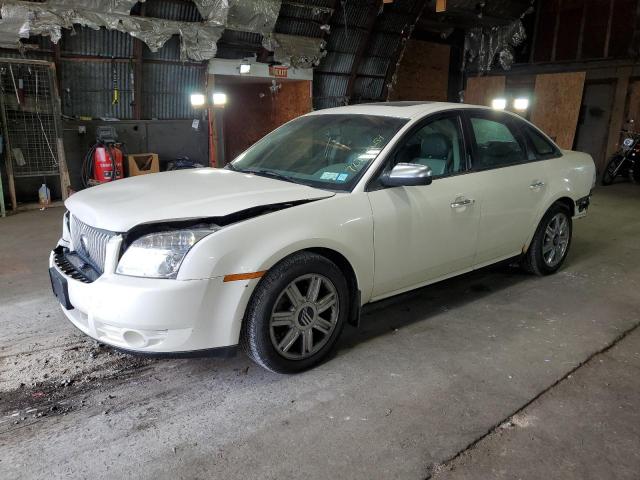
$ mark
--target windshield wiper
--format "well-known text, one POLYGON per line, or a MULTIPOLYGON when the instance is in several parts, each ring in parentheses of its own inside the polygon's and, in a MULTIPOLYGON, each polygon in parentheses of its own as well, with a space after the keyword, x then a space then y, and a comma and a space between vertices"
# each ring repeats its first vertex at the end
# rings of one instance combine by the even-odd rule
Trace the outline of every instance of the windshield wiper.
POLYGON ((293 183, 299 183, 295 179, 289 176, 270 170, 246 169, 240 170, 239 168, 234 170, 244 173, 248 173, 257 175, 276 179, 293 183))

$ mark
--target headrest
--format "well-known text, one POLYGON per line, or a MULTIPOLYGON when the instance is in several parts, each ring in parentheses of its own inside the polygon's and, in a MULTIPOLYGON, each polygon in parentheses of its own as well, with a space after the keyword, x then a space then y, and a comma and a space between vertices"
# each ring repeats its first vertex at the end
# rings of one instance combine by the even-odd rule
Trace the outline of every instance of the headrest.
POLYGON ((444 135, 440 133, 433 133, 424 137, 421 143, 421 156, 424 158, 432 158, 443 159, 448 157, 450 148, 448 138, 444 135))

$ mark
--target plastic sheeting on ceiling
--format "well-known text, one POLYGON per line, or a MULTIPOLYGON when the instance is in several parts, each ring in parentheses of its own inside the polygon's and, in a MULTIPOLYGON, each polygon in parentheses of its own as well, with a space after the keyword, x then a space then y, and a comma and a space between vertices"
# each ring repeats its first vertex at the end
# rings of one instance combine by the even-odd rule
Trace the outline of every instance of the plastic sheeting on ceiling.
POLYGON ((193 0, 204 22, 184 22, 129 15, 137 0, 48 0, 44 2, 12 1, 1 2, 0 37, 0 46, 14 48, 19 45, 19 40, 35 35, 49 36, 55 44, 61 39, 61 29, 72 29, 75 24, 95 29, 103 27, 128 34, 143 41, 153 53, 158 50, 175 34, 181 37, 181 56, 183 60, 203 61, 215 57, 217 49, 217 43, 225 28, 263 34, 264 46, 274 50, 276 58, 284 64, 299 67, 305 67, 317 64, 322 55, 323 43, 304 37, 276 34, 272 34, 280 11, 281 0, 193 0))

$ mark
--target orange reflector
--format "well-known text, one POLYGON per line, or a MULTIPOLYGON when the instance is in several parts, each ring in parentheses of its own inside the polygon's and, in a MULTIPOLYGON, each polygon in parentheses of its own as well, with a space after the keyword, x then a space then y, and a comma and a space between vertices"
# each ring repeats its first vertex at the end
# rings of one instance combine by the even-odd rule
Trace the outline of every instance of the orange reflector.
POLYGON ((228 282, 254 279, 262 277, 267 271, 260 271, 256 272, 237 274, 233 274, 225 275, 222 282, 228 282))

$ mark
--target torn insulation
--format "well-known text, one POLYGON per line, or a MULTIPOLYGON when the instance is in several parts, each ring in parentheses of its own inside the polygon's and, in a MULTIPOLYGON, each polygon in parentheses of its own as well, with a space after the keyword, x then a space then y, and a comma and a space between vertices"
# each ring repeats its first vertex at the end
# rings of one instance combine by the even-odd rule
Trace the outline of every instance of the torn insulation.
POLYGON ((204 22, 181 22, 148 17, 131 16, 130 11, 136 0, 49 0, 41 3, 12 0, 1 2, 0 37, 0 47, 19 48, 19 41, 34 35, 49 36, 54 44, 60 40, 62 29, 72 29, 75 24, 95 29, 105 28, 126 33, 145 42, 151 51, 158 51, 174 34, 181 37, 181 56, 183 60, 203 61, 214 57, 217 50, 217 43, 225 27, 268 35, 273 29, 280 10, 281 0, 194 0, 204 22))

